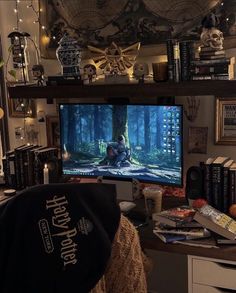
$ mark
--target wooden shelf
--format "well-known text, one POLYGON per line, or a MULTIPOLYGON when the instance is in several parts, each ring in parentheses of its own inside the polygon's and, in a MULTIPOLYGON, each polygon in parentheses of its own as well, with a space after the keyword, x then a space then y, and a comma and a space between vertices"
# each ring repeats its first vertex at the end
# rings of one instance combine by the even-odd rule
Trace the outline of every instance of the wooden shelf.
POLYGON ((149 98, 177 96, 200 95, 212 95, 222 97, 228 97, 236 96, 236 80, 224 81, 189 81, 178 83, 163 82, 161 83, 151 83, 137 84, 133 83, 121 84, 103 84, 81 85, 66 85, 44 86, 40 87, 38 86, 17 85, 8 87, 9 97, 12 98, 97 98, 117 98, 128 97, 149 98))

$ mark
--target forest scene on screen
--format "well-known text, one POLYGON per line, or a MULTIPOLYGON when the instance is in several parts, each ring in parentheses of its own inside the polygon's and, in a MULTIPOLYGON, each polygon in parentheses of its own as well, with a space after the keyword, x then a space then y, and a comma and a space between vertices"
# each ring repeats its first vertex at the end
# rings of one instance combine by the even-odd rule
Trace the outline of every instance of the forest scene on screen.
POLYGON ((182 129, 181 125, 182 117, 181 106, 133 105, 84 104, 61 104, 59 108, 60 109, 61 141, 63 174, 67 175, 90 176, 94 177, 103 176, 108 176, 124 178, 135 178, 141 181, 148 182, 154 182, 166 184, 180 185, 182 177, 182 129))

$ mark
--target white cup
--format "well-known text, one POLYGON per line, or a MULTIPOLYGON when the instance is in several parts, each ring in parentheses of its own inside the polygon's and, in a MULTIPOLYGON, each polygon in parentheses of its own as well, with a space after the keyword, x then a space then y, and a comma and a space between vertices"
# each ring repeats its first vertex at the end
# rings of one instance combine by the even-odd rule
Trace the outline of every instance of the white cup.
POLYGON ((154 186, 148 186, 143 189, 143 193, 145 200, 145 206, 147 214, 150 217, 152 217, 152 214, 155 213, 161 212, 162 208, 162 200, 163 190, 161 187, 157 186, 153 187, 154 186))

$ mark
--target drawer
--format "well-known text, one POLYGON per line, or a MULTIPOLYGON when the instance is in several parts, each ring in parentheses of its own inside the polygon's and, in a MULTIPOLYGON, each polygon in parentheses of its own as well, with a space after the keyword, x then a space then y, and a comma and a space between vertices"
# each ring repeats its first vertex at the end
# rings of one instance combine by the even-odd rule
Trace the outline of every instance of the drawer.
POLYGON ((192 261, 192 282, 195 283, 217 287, 231 289, 236 290, 236 264, 231 264, 220 262, 193 258, 192 261))
POLYGON ((229 293, 233 291, 230 290, 217 288, 205 285, 197 284, 193 284, 193 289, 192 293, 224 293, 229 292, 229 293))

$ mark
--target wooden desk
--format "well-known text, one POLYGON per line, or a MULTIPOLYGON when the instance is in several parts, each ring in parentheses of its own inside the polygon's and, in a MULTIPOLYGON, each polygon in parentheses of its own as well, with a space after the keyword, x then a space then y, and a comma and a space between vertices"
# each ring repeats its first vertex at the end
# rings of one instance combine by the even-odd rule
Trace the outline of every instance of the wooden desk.
MULTIPOLYGON (((171 293, 175 292, 186 293, 209 293, 232 292, 236 292, 236 245, 228 245, 220 246, 220 248, 209 248, 195 247, 182 244, 167 244, 163 242, 152 233, 153 223, 150 221, 148 225, 144 227, 140 227, 139 230, 141 245, 147 253, 154 261, 154 268, 149 277, 148 278, 148 284, 150 292, 171 293)), ((178 199, 166 198, 163 203, 163 206, 176 206, 178 199)), ((179 203, 181 204, 185 203, 183 198, 179 203)))

